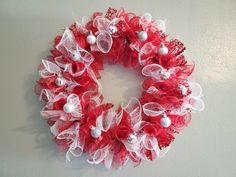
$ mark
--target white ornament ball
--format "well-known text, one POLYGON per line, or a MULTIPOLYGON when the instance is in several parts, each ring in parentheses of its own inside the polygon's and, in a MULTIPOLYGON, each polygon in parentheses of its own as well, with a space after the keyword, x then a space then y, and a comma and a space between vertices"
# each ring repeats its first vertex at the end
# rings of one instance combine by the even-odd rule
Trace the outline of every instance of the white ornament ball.
POLYGON ((171 74, 169 71, 161 71, 160 73, 162 77, 162 79, 164 79, 165 80, 170 78, 171 74))
POLYGON ((61 86, 65 85, 66 82, 64 78, 60 77, 57 77, 56 81, 55 81, 57 86, 61 86))
POLYGON ((133 143, 137 141, 137 137, 133 134, 130 134, 128 137, 128 141, 129 143, 133 143))
POLYGON ((140 31, 142 32, 138 32, 138 37, 140 41, 144 41, 147 40, 148 36, 147 32, 145 31, 140 31))
POLYGON ((71 52, 71 58, 76 61, 80 59, 80 56, 78 52, 74 50, 74 51, 71 52))
POLYGON ((69 103, 66 103, 63 107, 64 112, 69 113, 71 113, 74 109, 75 108, 73 104, 69 103))
POLYGON ((168 52, 168 48, 163 44, 162 43, 159 49, 158 52, 160 55, 166 55, 168 52))
POLYGON ((162 126, 167 128, 168 127, 171 125, 171 119, 165 115, 166 116, 163 116, 160 121, 160 122, 162 126))
POLYGON ((112 25, 108 27, 110 28, 108 29, 111 34, 113 34, 117 32, 118 30, 116 26, 112 25))
POLYGON ((90 132, 92 137, 95 138, 97 138, 101 136, 102 133, 103 132, 95 127, 91 127, 91 128, 90 132))
POLYGON ((91 45, 96 43, 96 36, 92 35, 94 34, 89 34, 91 35, 88 35, 86 39, 87 43, 91 45))

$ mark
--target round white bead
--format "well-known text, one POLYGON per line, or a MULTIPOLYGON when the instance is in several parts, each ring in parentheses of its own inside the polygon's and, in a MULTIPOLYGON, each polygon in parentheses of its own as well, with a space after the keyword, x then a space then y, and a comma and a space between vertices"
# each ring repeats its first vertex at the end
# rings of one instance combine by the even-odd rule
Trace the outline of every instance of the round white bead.
POLYGON ((137 142, 137 138, 134 134, 130 134, 128 137, 128 142, 130 143, 134 143, 136 140, 137 142))
POLYGON ((80 56, 77 51, 76 52, 75 50, 71 52, 71 58, 76 61, 80 59, 80 56))
POLYGON ((145 31, 140 31, 142 32, 138 32, 137 34, 140 41, 144 41, 147 40, 148 36, 147 32, 145 31))
POLYGON ((164 127, 169 127, 171 124, 171 119, 170 118, 165 115, 167 114, 164 114, 160 121, 161 125, 164 127))
POLYGON ((93 45, 91 44, 95 44, 96 40, 96 37, 92 34, 88 35, 86 39, 87 43, 93 45))
POLYGON ((159 49, 158 52, 160 55, 166 55, 168 52, 168 48, 163 44, 162 43, 159 49))
POLYGON ((64 78, 60 77, 57 77, 55 82, 57 86, 61 86, 65 85, 66 82, 64 78))
POLYGON ((113 34, 117 32, 118 30, 116 26, 112 25, 108 27, 110 28, 108 29, 111 34, 113 34))
POLYGON ((91 127, 91 130, 90 131, 91 135, 93 138, 97 138, 101 136, 102 131, 98 129, 95 127, 91 127))
POLYGON ((64 112, 69 113, 71 113, 74 109, 75 108, 73 104, 69 103, 66 103, 63 107, 64 112))

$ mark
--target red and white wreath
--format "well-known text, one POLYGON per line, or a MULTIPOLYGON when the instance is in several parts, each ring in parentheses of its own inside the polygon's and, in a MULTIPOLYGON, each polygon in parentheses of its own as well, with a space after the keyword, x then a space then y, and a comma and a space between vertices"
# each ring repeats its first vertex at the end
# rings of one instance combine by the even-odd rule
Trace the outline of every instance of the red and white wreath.
POLYGON ((149 12, 141 16, 126 12, 122 9, 118 10, 109 8, 106 14, 95 12, 91 18, 83 18, 82 23, 76 22, 66 29, 63 34, 56 37, 50 56, 43 60, 39 68, 40 79, 37 81, 36 92, 44 103, 41 113, 47 120, 56 143, 62 151, 66 151, 66 157, 67 161, 80 156, 84 153, 88 156, 88 163, 93 164, 103 164, 108 168, 118 168, 126 164, 129 159, 137 166, 143 160, 150 161, 163 156, 169 149, 175 133, 179 133, 190 121, 192 111, 200 111, 204 109, 204 104, 201 98, 202 90, 199 84, 187 80, 194 69, 194 64, 187 62, 183 54, 185 47, 178 39, 168 40, 165 31, 165 23, 161 20, 153 20, 149 12), (116 64, 120 64, 126 67, 139 69, 144 78, 142 94, 140 98, 131 98, 127 105, 122 105, 115 111, 112 103, 103 103, 102 88, 98 80, 100 76, 99 72, 103 69, 104 60, 108 60, 116 64))

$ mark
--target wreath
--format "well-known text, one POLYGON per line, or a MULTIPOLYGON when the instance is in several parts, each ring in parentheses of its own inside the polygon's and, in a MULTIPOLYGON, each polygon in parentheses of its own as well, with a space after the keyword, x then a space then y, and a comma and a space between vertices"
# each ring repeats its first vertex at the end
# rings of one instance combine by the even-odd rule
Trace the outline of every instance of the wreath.
POLYGON ((50 56, 43 60, 38 70, 40 77, 36 85, 36 93, 44 104, 41 114, 47 121, 59 149, 66 152, 66 160, 69 161, 86 153, 87 161, 91 164, 103 164, 108 168, 118 168, 124 165, 130 159, 136 167, 143 160, 151 161, 162 156, 169 150, 175 134, 180 132, 191 121, 191 111, 200 111, 204 109, 204 104, 201 98, 202 90, 200 85, 195 82, 189 82, 188 78, 194 69, 194 63, 187 62, 183 54, 185 47, 182 42, 176 39, 167 40, 164 21, 160 20, 153 20, 149 12, 140 16, 126 12, 122 9, 118 10, 109 8, 106 14, 95 12, 91 18, 83 17, 82 23, 75 22, 60 35, 56 36, 50 56), (127 105, 120 105, 116 111, 111 103, 103 103, 102 88, 99 82, 100 72, 103 68, 103 64, 106 60, 116 64, 120 64, 128 68, 135 68, 141 72, 144 78, 142 94, 140 98, 131 98, 127 105))

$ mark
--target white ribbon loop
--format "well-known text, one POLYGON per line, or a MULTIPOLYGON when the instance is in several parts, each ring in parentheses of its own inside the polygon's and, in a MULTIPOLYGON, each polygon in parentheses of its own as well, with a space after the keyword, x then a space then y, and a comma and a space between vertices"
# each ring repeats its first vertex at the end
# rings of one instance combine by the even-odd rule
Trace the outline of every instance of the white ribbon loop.
POLYGON ((187 108, 197 111, 203 111, 205 107, 205 105, 202 99, 201 100, 202 94, 202 88, 199 83, 193 82, 189 82, 189 87, 191 91, 191 94, 187 97, 185 99, 185 106, 186 110, 187 108))
POLYGON ((149 23, 151 23, 152 19, 152 15, 150 13, 146 13, 140 17, 140 21, 139 22, 142 27, 143 30, 146 31, 148 30, 149 23))
POLYGON ((65 59, 61 56, 57 57, 55 59, 56 64, 62 68, 65 72, 69 72, 73 77, 81 76, 84 72, 85 71, 87 66, 86 65, 76 72, 74 73, 72 66, 72 64, 65 61, 65 59))
POLYGON ((71 113, 72 116, 75 117, 81 117, 83 115, 82 112, 82 107, 80 103, 79 97, 75 94, 70 94, 67 98, 67 103, 69 103, 73 105, 75 109, 73 109, 73 111, 71 113))
POLYGON ((77 56, 74 59, 78 61, 83 61, 90 64, 94 59, 94 57, 88 52, 80 47, 78 43, 77 43, 71 30, 70 29, 66 29, 63 34, 62 38, 60 42, 56 47, 57 51, 58 50, 65 55, 71 54, 69 55, 72 56, 77 56))
POLYGON ((63 139, 67 140, 72 141, 72 142, 69 147, 69 148, 66 153, 66 162, 69 162, 75 158, 81 156, 83 153, 84 143, 80 140, 79 135, 79 123, 75 123, 75 125, 66 130, 65 130, 57 135, 57 139, 63 139))
POLYGON ((95 28, 96 26, 98 30, 95 35, 97 35, 96 41, 96 45, 91 45, 90 47, 92 51, 97 51, 97 50, 102 52, 103 53, 108 53, 110 50, 112 46, 113 42, 112 36, 115 37, 117 29, 115 25, 118 23, 119 19, 117 18, 116 18, 111 21, 108 19, 101 16, 99 16, 95 18, 93 24, 95 28))
POLYGON ((164 111, 165 113, 165 109, 159 104, 154 102, 148 102, 150 103, 145 103, 143 106, 143 112, 148 116, 155 117, 161 115, 164 111))
POLYGON ((137 50, 139 51, 138 57, 139 63, 141 66, 145 65, 148 59, 147 56, 152 53, 153 53, 156 48, 151 42, 148 42, 144 44, 140 50, 140 52, 138 48, 137 50))
POLYGON ((201 85, 195 82, 189 82, 188 85, 189 83, 189 87, 191 91, 191 95, 194 97, 201 97, 202 95, 202 87, 200 86, 201 85))
POLYGON ((86 160, 89 162, 87 163, 94 164, 98 164, 102 162, 104 159, 105 161, 106 155, 107 157, 109 147, 108 146, 104 146, 106 147, 97 150, 92 154, 90 155, 91 159, 86 160))
POLYGON ((50 61, 46 60, 42 60, 42 61, 44 68, 44 69, 39 70, 40 77, 45 78, 55 75, 55 74, 58 75, 61 73, 61 68, 54 63, 50 61))
POLYGON ((102 114, 97 117, 96 122, 96 128, 105 132, 109 130, 110 127, 114 124, 115 124, 116 113, 112 110, 107 110, 109 111, 103 111, 102 114))
POLYGON ((159 150, 157 139, 155 137, 144 135, 143 138, 143 144, 146 149, 150 150, 154 150, 158 148, 159 150))
POLYGON ((163 82, 163 81, 168 79, 174 75, 181 69, 179 67, 175 67, 171 68, 168 70, 165 69, 161 66, 157 64, 151 64, 146 66, 142 69, 142 73, 144 76, 153 78, 158 82, 163 82))
POLYGON ((74 94, 71 94, 67 97, 67 95, 61 92, 62 93, 60 93, 50 100, 49 100, 41 112, 41 115, 46 118, 48 119, 51 118, 58 118, 61 120, 68 121, 72 121, 77 120, 83 116, 82 109, 82 105, 81 107, 80 101, 78 96, 74 94), (62 110, 54 110, 53 106, 54 102, 58 101, 59 100, 63 98, 67 98, 67 102, 73 105, 73 108, 70 113, 66 113, 62 110))
POLYGON ((129 101, 127 105, 124 107, 123 108, 129 115, 131 118, 131 120, 132 126, 136 124, 137 122, 141 121, 142 117, 141 118, 142 109, 141 105, 138 99, 134 97, 132 97, 129 101))
POLYGON ((39 97, 41 101, 45 101, 48 102, 52 100, 55 96, 55 95, 51 90, 47 89, 42 89, 39 97))
POLYGON ((102 30, 103 31, 98 32, 96 43, 99 50, 103 53, 108 53, 110 50, 112 46, 113 40, 111 36, 111 34, 106 31, 102 30))
POLYGON ((160 20, 156 20, 155 23, 159 31, 165 32, 166 30, 166 20, 164 20, 158 19, 160 20))
POLYGON ((194 82, 189 82, 188 84, 189 86, 190 91, 191 89, 191 94, 184 98, 182 105, 179 108, 175 109, 171 109, 170 112, 171 114, 178 115, 184 115, 188 114, 189 110, 199 111, 203 111, 205 107, 205 105, 202 99, 201 100, 202 94, 202 89, 200 85, 198 83, 194 82))

